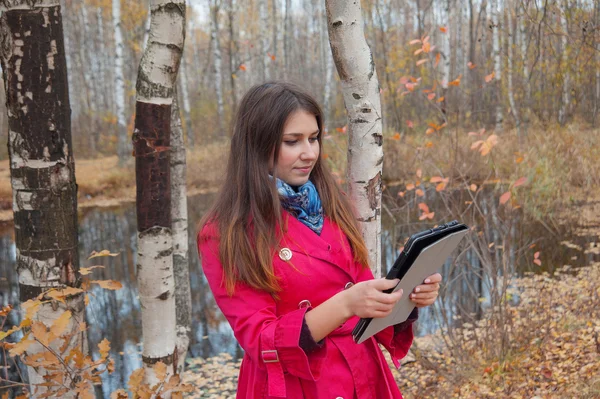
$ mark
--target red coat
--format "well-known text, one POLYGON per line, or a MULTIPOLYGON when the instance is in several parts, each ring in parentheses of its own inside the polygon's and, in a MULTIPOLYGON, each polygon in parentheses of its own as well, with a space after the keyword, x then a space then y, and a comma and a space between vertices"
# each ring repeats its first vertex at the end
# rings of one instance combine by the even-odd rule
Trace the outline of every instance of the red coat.
POLYGON ((254 289, 243 283, 237 283, 233 297, 227 294, 223 279, 223 269, 218 257, 218 234, 214 226, 205 226, 198 243, 204 271, 217 303, 229 322, 239 343, 245 352, 239 375, 237 398, 270 398, 353 399, 370 399, 402 398, 391 372, 377 343, 382 344, 390 353, 395 364, 408 352, 413 340, 413 328, 408 328, 395 336, 392 326, 359 345, 354 342, 351 333, 359 318, 353 317, 327 336, 322 347, 308 354, 298 345, 305 312, 311 308, 299 306, 306 299, 314 307, 346 288, 347 283, 354 283, 374 278, 371 271, 354 263, 347 238, 337 226, 326 218, 320 237, 292 216, 284 212, 284 219, 288 220, 288 231, 277 249, 286 248, 291 249, 293 267, 275 254, 273 260, 274 271, 280 278, 282 290, 277 301, 267 292, 254 289))

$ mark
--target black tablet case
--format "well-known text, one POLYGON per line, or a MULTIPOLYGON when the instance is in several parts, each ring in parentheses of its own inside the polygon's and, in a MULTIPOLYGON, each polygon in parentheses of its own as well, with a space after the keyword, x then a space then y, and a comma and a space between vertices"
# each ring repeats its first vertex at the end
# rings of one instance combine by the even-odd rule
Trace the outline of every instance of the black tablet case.
POLYGON ((424 278, 432 274, 441 267, 447 258, 456 247, 468 231, 468 227, 455 221, 412 235, 406 244, 386 277, 388 280, 397 278, 401 280, 397 286, 384 292, 390 293, 401 288, 405 289, 403 297, 396 305, 393 312, 387 317, 374 319, 368 318, 360 320, 353 331, 354 340, 358 343, 362 342, 388 326, 404 321, 408 316, 414 307, 408 296, 416 286, 422 283, 424 278), (402 280, 410 270, 410 279, 402 280), (412 270, 413 266, 417 268, 412 270))

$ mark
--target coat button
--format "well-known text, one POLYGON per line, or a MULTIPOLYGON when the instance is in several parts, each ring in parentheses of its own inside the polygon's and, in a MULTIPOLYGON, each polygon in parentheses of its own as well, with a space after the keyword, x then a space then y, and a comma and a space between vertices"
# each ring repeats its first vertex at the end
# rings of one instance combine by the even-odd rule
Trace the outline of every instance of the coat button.
POLYGON ((290 249, 288 248, 282 248, 281 250, 280 248, 279 254, 278 254, 281 260, 286 261, 292 260, 291 259, 292 257, 292 253, 290 249))
POLYGON ((355 284, 352 282, 347 282, 344 287, 344 289, 348 289, 352 287, 355 284))
POLYGON ((311 305, 310 301, 305 299, 299 302, 298 307, 300 309, 306 308, 311 306, 311 305))
POLYGON ((339 396, 337 397, 335 398, 337 399, 345 399, 343 397, 339 396))

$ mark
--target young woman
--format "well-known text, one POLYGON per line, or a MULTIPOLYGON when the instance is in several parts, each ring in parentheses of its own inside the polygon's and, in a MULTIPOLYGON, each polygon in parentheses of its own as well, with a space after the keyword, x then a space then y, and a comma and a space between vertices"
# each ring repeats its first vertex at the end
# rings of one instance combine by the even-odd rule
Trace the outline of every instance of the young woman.
MULTIPOLYGON (((240 370, 237 398, 344 398, 377 399, 402 397, 378 344, 382 344, 390 353, 396 366, 409 349, 413 339, 412 322, 417 318, 416 309, 406 322, 387 328, 358 346, 350 334, 360 317, 385 317, 404 293, 385 294, 381 291, 395 286, 396 281, 374 278, 368 266, 368 256, 349 202, 340 190, 320 155, 323 126, 321 109, 314 99, 297 86, 287 83, 267 83, 252 88, 241 101, 235 123, 224 187, 214 204, 201 223, 198 243, 203 269, 215 298, 245 353, 240 370)), ((441 276, 435 273, 410 294, 417 308, 432 304, 437 297, 441 276)))

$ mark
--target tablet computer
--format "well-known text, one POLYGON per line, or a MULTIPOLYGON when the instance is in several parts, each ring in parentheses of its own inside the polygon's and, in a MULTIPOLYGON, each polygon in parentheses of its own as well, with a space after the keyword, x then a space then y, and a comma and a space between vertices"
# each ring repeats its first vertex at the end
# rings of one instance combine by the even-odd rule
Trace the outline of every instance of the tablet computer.
POLYGON ((414 234, 409 239, 386 276, 387 279, 401 279, 395 287, 383 292, 390 293, 403 288, 405 294, 396 304, 391 314, 383 318, 363 318, 358 322, 353 331, 354 339, 358 344, 387 327, 405 321, 414 308, 414 303, 410 300, 409 295, 415 287, 423 283, 424 279, 437 271, 456 248, 468 231, 468 226, 457 221, 453 221, 446 224, 414 234))

